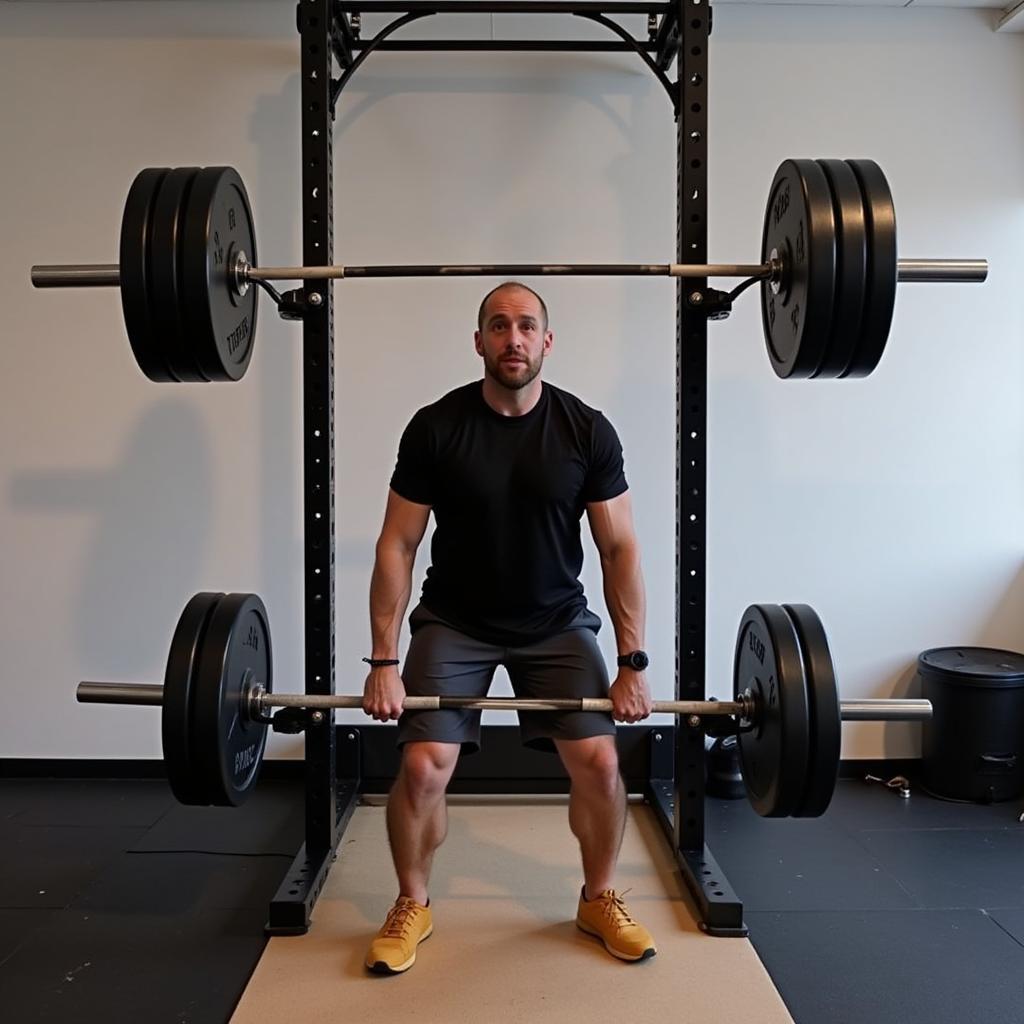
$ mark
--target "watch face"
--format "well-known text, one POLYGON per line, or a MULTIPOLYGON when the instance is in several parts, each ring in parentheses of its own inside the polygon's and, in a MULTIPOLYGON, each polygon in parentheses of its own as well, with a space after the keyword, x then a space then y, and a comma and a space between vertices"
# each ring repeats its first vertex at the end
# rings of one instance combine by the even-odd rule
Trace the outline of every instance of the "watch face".
POLYGON ((646 653, 642 651, 636 651, 631 653, 628 657, 629 666, 635 670, 640 671, 646 669, 649 664, 649 659, 646 653))

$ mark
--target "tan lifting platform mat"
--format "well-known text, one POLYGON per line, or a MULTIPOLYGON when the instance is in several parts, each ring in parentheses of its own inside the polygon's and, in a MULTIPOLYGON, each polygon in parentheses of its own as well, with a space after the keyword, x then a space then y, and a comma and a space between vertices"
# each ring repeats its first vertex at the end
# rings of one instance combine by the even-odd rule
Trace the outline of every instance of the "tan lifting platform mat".
POLYGON ((271 938, 232 1019, 232 1024, 383 1022, 390 1024, 591 1024, 595 1022, 690 1021, 696 1024, 732 1024, 739 1019, 771 1024, 793 1021, 750 943, 744 939, 709 937, 700 932, 687 902, 681 896, 679 875, 653 814, 644 805, 631 805, 616 882, 634 916, 653 931, 659 954, 632 964, 613 959, 598 941, 575 928, 574 917, 581 880, 577 842, 568 829, 567 804, 521 800, 451 804, 448 837, 435 859, 431 888, 434 934, 420 945, 416 964, 399 976, 372 976, 362 967, 365 950, 397 893, 387 842, 383 806, 361 806, 352 816, 306 936, 271 938))

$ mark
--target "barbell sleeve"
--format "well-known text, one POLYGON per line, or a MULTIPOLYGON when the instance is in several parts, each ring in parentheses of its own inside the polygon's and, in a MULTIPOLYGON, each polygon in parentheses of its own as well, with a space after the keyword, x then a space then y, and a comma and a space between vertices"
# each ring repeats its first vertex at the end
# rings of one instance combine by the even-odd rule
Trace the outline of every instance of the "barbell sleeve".
MULTIPOLYGON (((563 698, 543 699, 407 696, 402 703, 405 710, 435 710, 443 708, 457 708, 471 710, 510 710, 543 711, 570 710, 610 712, 613 704, 608 698, 563 698)), ((859 699, 840 702, 841 719, 855 721, 909 721, 931 718, 932 708, 930 701, 919 699, 859 699)), ((77 701, 83 703, 142 705, 162 705, 163 687, 157 684, 93 682, 84 681, 77 686, 77 701)), ((254 718, 272 708, 339 709, 361 709, 363 697, 356 695, 326 695, 267 693, 257 686, 249 698, 254 718)), ((752 700, 734 701, 653 701, 652 713, 705 716, 739 715, 746 717, 753 710, 752 700)))
POLYGON ((925 283, 982 283, 988 278, 988 260, 971 259, 904 259, 898 261, 898 281, 902 283, 920 282, 925 283))
POLYGON ((841 718, 845 721, 912 721, 932 718, 932 706, 930 701, 922 699, 898 698, 874 698, 870 699, 854 699, 841 701, 841 718))
POLYGON ((152 706, 162 706, 164 686, 155 684, 139 683, 81 682, 78 687, 76 696, 79 703, 122 704, 152 706))
POLYGON ((31 268, 31 283, 37 288, 117 287, 120 285, 120 267, 116 264, 68 264, 66 265, 36 265, 31 268))
MULTIPOLYGON (((412 277, 541 276, 658 276, 698 278, 717 277, 768 278, 774 273, 772 263, 760 264, 506 264, 484 265, 421 265, 245 267, 239 269, 238 276, 243 281, 403 278, 412 277)), ((898 261, 897 279, 901 282, 945 283, 978 283, 987 280, 988 260, 962 259, 904 259, 898 261)), ((115 287, 120 286, 120 267, 116 264, 33 265, 30 282, 37 288, 115 287)))

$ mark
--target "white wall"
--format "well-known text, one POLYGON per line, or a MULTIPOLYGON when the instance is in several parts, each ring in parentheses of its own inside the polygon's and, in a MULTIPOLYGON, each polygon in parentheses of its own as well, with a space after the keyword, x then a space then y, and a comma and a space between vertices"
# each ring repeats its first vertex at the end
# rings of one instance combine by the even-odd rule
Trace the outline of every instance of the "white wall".
MULTIPOLYGON (((27 279, 32 262, 115 262, 121 206, 130 180, 141 166, 231 163, 241 170, 254 205, 263 262, 299 262, 298 56, 292 3, 246 3, 206 3, 0 4, 0 296, 5 322, 0 350, 0 685, 2 757, 159 757, 159 715, 150 709, 79 707, 72 695, 78 679, 160 680, 171 629, 187 597, 198 589, 257 590, 269 604, 279 689, 302 689, 299 330, 262 305, 256 358, 241 385, 151 385, 133 365, 115 291, 34 292, 27 279)), ((1021 290, 1016 280, 1024 251, 1024 38, 994 34, 988 12, 726 6, 716 9, 711 68, 711 258, 756 261, 765 194, 776 165, 787 156, 874 156, 886 170, 896 197, 903 256, 988 256, 993 268, 987 286, 901 287, 889 349, 878 373, 864 382, 779 382, 767 366, 755 294, 710 332, 709 693, 728 695, 737 618, 750 601, 809 601, 829 629, 844 696, 905 694, 920 649, 959 642, 1024 648, 1022 573, 1021 290)), ((373 56, 342 97, 335 136, 338 262, 671 261, 674 243, 674 127, 666 95, 632 56, 406 55, 373 56)), ((337 290, 338 690, 361 689, 369 573, 397 439, 413 409, 480 373, 470 342, 474 310, 487 282, 347 282, 337 290)), ((655 696, 673 696, 674 322, 672 285, 665 280, 545 280, 557 341, 547 374, 611 416, 623 439, 645 561, 655 696)), ((919 750, 916 726, 847 725, 844 756, 913 755, 919 750)), ((590 32, 570 19, 495 21, 497 35, 590 32)), ((489 16, 423 23, 420 33, 490 33, 489 16)), ((604 615, 592 548, 584 584, 604 615)), ((276 756, 299 754, 298 741, 274 737, 276 756)))

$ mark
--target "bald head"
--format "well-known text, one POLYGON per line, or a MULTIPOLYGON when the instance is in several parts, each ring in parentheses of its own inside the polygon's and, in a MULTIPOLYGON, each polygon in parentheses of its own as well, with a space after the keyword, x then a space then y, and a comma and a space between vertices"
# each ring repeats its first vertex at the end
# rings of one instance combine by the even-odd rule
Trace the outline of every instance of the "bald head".
POLYGON ((492 298, 501 293, 512 290, 517 290, 533 296, 539 307, 541 326, 542 331, 547 331, 549 322, 547 306, 541 296, 531 288, 518 282, 510 281, 500 284, 485 295, 478 310, 478 329, 482 331, 489 312, 488 308, 492 298))

